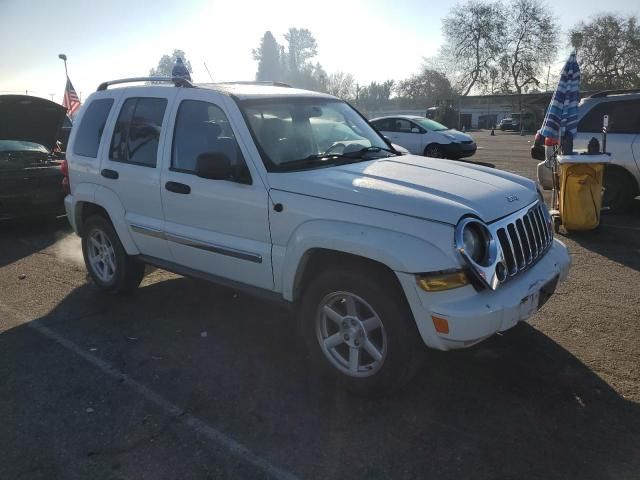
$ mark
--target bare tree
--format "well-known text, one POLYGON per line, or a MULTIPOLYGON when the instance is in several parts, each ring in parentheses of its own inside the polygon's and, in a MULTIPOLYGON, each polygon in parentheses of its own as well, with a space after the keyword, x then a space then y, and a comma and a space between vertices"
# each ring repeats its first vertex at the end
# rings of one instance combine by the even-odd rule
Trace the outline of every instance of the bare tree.
POLYGON ((640 88, 640 30, 637 17, 633 16, 625 17, 608 14, 602 14, 593 18, 588 22, 581 22, 570 31, 571 44, 578 49, 578 59, 580 63, 582 77, 581 84, 588 89, 603 89, 640 88))
POLYGON ((443 31, 445 39, 445 43, 441 51, 441 56, 449 65, 449 71, 462 95, 468 95, 473 88, 479 85, 484 86, 490 82, 490 69, 498 57, 503 47, 502 36, 504 25, 504 17, 500 2, 470 0, 465 3, 455 6, 443 21, 443 31))
POLYGON ((337 72, 328 76, 327 92, 330 94, 343 99, 351 99, 355 98, 356 91, 355 80, 352 74, 341 72, 337 72))
POLYGON ((500 58, 500 65, 503 76, 503 86, 514 90, 520 95, 529 84, 541 85, 539 77, 543 72, 544 67, 556 57, 558 40, 557 32, 558 27, 548 9, 538 0, 512 0, 505 10, 506 21, 505 52, 500 58))

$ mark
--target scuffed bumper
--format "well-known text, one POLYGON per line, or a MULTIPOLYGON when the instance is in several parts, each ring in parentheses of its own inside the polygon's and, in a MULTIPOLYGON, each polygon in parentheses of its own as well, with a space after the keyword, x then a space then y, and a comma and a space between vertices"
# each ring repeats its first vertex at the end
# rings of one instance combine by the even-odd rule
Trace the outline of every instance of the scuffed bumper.
POLYGON ((397 274, 405 292, 421 335, 426 345, 439 350, 447 350, 468 347, 500 331, 504 331, 529 318, 539 309, 553 291, 556 284, 565 280, 570 266, 570 258, 567 247, 558 240, 554 240, 552 246, 542 259, 534 266, 494 291, 489 290, 477 291, 471 286, 435 293, 426 293, 418 287, 414 275, 405 273, 397 274), (437 333, 433 324, 432 316, 446 319, 449 327, 449 333, 437 333))

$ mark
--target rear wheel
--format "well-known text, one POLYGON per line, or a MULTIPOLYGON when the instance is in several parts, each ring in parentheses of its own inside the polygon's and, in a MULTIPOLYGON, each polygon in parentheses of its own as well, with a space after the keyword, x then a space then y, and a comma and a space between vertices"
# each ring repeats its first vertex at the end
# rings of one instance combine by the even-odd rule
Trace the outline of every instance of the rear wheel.
POLYGON ((305 291, 299 312, 302 329, 311 360, 319 370, 335 379, 340 385, 353 392, 364 394, 390 393, 411 379, 419 365, 424 348, 410 310, 399 286, 390 288, 396 280, 376 269, 355 263, 351 268, 332 268, 321 273, 313 279, 305 291))
POLYGON ((86 267, 95 284, 103 291, 114 294, 130 292, 138 287, 144 275, 145 265, 131 256, 127 255, 111 222, 102 216, 91 216, 85 223, 83 228, 82 249, 86 267))
POLYGON ((444 149, 441 144, 432 143, 434 144, 430 144, 425 148, 424 155, 428 157, 435 158, 445 158, 445 154, 444 149))
POLYGON ((634 197, 635 190, 632 178, 624 169, 617 167, 605 167, 603 179, 603 184, 604 190, 602 202, 603 209, 610 211, 610 212, 623 211, 628 208, 634 197))

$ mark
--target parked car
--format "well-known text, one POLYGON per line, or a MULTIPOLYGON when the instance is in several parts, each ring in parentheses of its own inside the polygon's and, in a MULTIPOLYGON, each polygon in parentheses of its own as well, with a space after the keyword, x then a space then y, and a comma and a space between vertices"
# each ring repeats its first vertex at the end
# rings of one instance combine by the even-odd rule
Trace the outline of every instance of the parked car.
POLYGON ((502 131, 518 131, 520 130, 520 126, 519 121, 515 120, 511 117, 507 117, 502 119, 499 124, 499 129, 502 131))
MULTIPOLYGON (((603 91, 581 100, 578 110, 578 132, 574 142, 574 149, 586 151, 589 142, 594 136, 602 144, 602 130, 604 114, 609 117, 606 151, 610 153, 610 164, 605 167, 603 183, 604 188, 603 207, 613 211, 620 211, 628 207, 633 198, 640 194, 640 93, 628 93, 628 91, 603 91)), ((541 163, 538 167, 538 179, 545 189, 552 188, 551 171, 541 163)))
POLYGON ((63 201, 65 194, 62 187, 63 175, 61 171, 62 159, 54 150, 60 128, 66 115, 66 109, 60 105, 42 98, 23 95, 0 95, 0 219, 37 215, 47 215, 52 216, 65 213, 63 201))
POLYGON ((405 115, 399 115, 376 118, 371 120, 371 124, 381 133, 392 141, 402 146, 414 154, 435 158, 441 158, 458 159, 474 155, 477 149, 475 142, 470 135, 449 128, 433 120, 424 117, 405 115))
MULTIPOLYGON (((251 292, 287 304, 296 312, 299 328, 314 365, 356 392, 388 391, 412 379, 425 345, 440 351, 468 347, 527 318, 537 311, 567 274, 570 262, 567 248, 553 237, 549 214, 534 182, 500 170, 435 159, 431 163, 412 155, 399 155, 363 116, 346 103, 329 95, 279 86, 224 84, 193 87, 181 79, 182 89, 153 85, 110 89, 124 80, 103 83, 78 112, 67 153, 71 194, 64 199, 69 220, 80 237, 87 270, 98 288, 111 293, 129 291, 139 286, 147 264, 251 292)), ((291 342, 297 342, 296 329, 282 331, 291 342)))

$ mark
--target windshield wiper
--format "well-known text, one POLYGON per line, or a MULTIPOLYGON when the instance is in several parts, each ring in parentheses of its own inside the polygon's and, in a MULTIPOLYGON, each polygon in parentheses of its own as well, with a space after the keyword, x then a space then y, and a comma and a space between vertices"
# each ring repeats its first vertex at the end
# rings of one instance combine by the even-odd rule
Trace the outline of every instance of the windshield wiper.
POLYGON ((365 158, 368 153, 375 153, 383 151, 398 155, 398 152, 384 147, 370 146, 355 151, 343 153, 322 153, 310 155, 302 159, 292 160, 280 163, 280 166, 289 165, 294 165, 297 167, 325 165, 330 164, 341 163, 340 160, 348 159, 351 163, 354 160, 369 160, 365 158))

